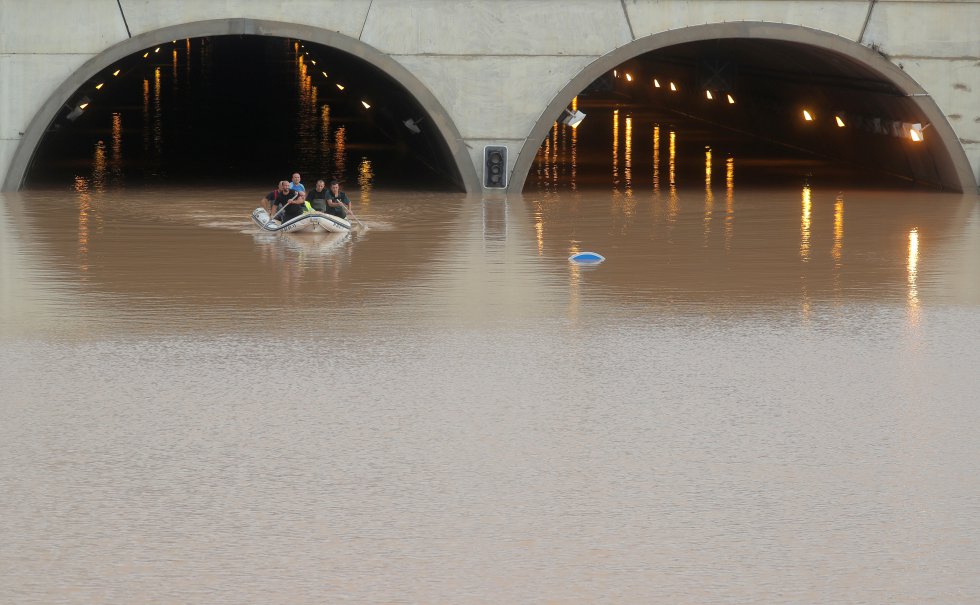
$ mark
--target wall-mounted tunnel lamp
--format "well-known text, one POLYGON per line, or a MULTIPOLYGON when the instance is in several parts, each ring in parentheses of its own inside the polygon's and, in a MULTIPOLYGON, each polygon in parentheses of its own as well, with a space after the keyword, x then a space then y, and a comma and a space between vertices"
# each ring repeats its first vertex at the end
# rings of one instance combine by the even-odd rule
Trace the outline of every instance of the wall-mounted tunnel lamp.
POLYGON ((371 107, 371 105, 367 102, 364 100, 361 101, 362 106, 366 109, 370 109, 371 107))
POLYGON ((713 100, 713 96, 710 90, 706 90, 705 92, 707 101, 708 100, 713 100))
POLYGON ((159 53, 160 49, 160 47, 156 47, 154 51, 155 53, 159 53))
POLYGON ((845 127, 846 125, 844 120, 842 116, 840 115, 836 115, 835 118, 836 125, 841 128, 845 127))
POLYGON ((101 90, 101 89, 104 85, 104 83, 100 83, 95 86, 96 91, 97 90, 101 90))
POLYGON ((560 121, 564 124, 574 129, 576 129, 587 115, 579 110, 573 112, 565 108, 564 114, 560 121))
POLYGON ((321 72, 324 77, 324 78, 328 78, 328 76, 326 72, 325 71, 321 71, 321 72))
POLYGON ((315 65, 317 64, 316 60, 311 60, 311 62, 314 66, 315 65))
POLYGON ((149 54, 149 51, 148 51, 144 53, 143 58, 147 58, 149 54))
POLYGON ((727 94, 727 100, 729 104, 735 104, 735 100, 731 94, 727 94))
POLYGON ((814 119, 812 115, 808 110, 804 109, 803 112, 803 117, 805 121, 813 121, 813 118, 814 119))
POLYGON ((613 76, 618 78, 618 72, 615 68, 613 71, 613 76))
POLYGON ((411 119, 404 120, 403 123, 409 131, 415 134, 420 134, 421 130, 419 126, 423 119, 424 118, 419 118, 415 119, 409 118, 411 119))
POLYGON ((339 90, 343 91, 345 88, 345 86, 339 83, 337 83, 336 86, 339 90))
POLYGON ((111 74, 115 77, 118 76, 121 71, 121 69, 117 69, 111 74))
POLYGON ((85 109, 89 106, 90 99, 86 96, 80 99, 78 103, 66 117, 67 121, 74 121, 84 113, 85 109))
POLYGON ((673 92, 677 92, 678 89, 677 89, 676 85, 672 82, 670 82, 669 87, 672 93, 673 92))
POLYGON ((902 129, 913 142, 921 142, 924 140, 923 131, 930 126, 929 125, 923 126, 919 123, 903 123, 902 129))
POLYGON ((633 80, 633 78, 631 74, 627 72, 626 74, 625 72, 625 78, 628 82, 632 82, 633 80))
POLYGON ((659 79, 654 78, 653 83, 655 88, 661 88, 661 86, 658 80, 659 79))

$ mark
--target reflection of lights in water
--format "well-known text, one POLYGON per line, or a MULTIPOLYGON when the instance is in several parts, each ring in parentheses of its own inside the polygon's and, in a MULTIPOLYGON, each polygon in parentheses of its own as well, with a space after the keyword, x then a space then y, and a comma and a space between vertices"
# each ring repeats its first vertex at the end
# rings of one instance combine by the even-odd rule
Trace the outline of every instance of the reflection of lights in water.
POLYGON ((917 314, 919 306, 918 290, 917 285, 917 266, 919 258, 919 236, 917 228, 912 228, 909 234, 907 272, 908 292, 908 305, 909 309, 913 314, 913 320, 917 320, 917 314))
POLYGON ((153 134, 154 148, 158 157, 162 152, 162 113, 161 90, 161 71, 158 66, 154 72, 154 97, 153 134))
POLYGON ((733 232, 734 208, 734 157, 728 157, 726 161, 726 205, 725 228, 725 243, 726 251, 730 249, 733 232))
POLYGON ((361 204, 369 204, 374 175, 372 169, 372 162, 366 157, 362 157, 358 169, 358 183, 360 190, 359 200, 361 204))
POLYGON ((96 191, 104 191, 106 183, 107 167, 108 163, 107 158, 106 146, 103 140, 99 140, 95 145, 93 166, 92 184, 96 191))
POLYGON ((538 254, 539 256, 543 255, 543 214, 540 206, 534 214, 534 224, 536 239, 538 254))
POLYGON ((539 177, 539 185, 546 185, 550 183, 550 164, 549 160, 550 156, 551 141, 551 137, 546 137, 544 144, 539 151, 539 169, 538 173, 539 177))
POLYGON ((705 148, 705 198, 703 224, 704 245, 706 246, 710 232, 710 225, 712 217, 714 200, 713 199, 713 193, 711 188, 712 174, 712 151, 709 146, 705 148))
POLYGON ((88 184, 87 180, 79 176, 75 176, 74 187, 75 192, 79 194, 78 243, 79 263, 79 270, 83 272, 88 271, 89 233, 89 222, 90 204, 91 198, 88 189, 88 184))
POLYGON ((668 224, 672 225, 678 216, 679 210, 679 197, 677 191, 675 179, 676 155, 676 132, 672 130, 669 133, 668 163, 669 165, 669 189, 667 213, 667 218, 668 224))
POLYGON ((842 255, 843 235, 843 225, 844 201, 842 197, 838 196, 835 201, 834 218, 834 237, 832 250, 831 252, 836 268, 840 267, 842 255))
POLYGON ((660 129, 659 125, 655 125, 653 129, 653 189, 655 192, 659 191, 660 183, 659 184, 660 176, 660 129))
POLYGON ((811 224, 811 191, 809 186, 803 186, 802 195, 801 230, 800 256, 803 262, 808 262, 810 250, 811 224))
POLYGON ((613 186, 614 190, 618 188, 619 180, 618 166, 619 140, 619 109, 613 111, 612 140, 612 170, 613 186))
POLYGON ((143 148, 145 153, 149 150, 150 136, 150 123, 149 106, 150 100, 149 91, 149 80, 144 78, 143 83, 143 109, 142 113, 143 131, 143 148))
POLYGON ((178 90, 178 53, 175 47, 172 51, 172 82, 174 91, 178 90))
POLYGON ((559 177, 558 161, 559 153, 559 132, 558 123, 554 122, 552 128, 552 146, 551 144, 552 155, 549 161, 552 169, 552 182, 553 190, 557 190, 558 179, 559 177))
POLYGON ((331 150, 330 137, 330 106, 326 104, 321 107, 319 125, 318 148, 318 156, 322 163, 319 170, 320 174, 329 174, 329 154, 331 150))
MULTIPOLYGON (((571 131, 571 161, 570 184, 572 191, 576 190, 577 166, 577 128, 573 128, 571 131)), ((577 96, 572 99, 571 107, 573 112, 578 111, 577 96)))
POLYGON ((111 136, 112 144, 111 151, 110 170, 111 174, 114 179, 120 179, 122 175, 122 146, 121 148, 122 135, 121 114, 115 111, 112 115, 112 123, 111 136))
POLYGON ((342 178, 346 171, 346 126, 341 126, 335 131, 334 154, 334 168, 335 174, 338 179, 342 178))
POLYGON ((625 134, 624 157, 624 178, 625 192, 628 200, 632 195, 632 116, 627 116, 625 120, 625 134))

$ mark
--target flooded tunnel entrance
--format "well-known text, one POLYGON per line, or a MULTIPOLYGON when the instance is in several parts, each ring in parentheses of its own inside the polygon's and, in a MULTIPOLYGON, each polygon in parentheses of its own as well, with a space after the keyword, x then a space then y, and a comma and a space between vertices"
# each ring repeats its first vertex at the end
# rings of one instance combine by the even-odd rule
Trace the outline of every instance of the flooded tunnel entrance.
POLYGON ((779 186, 811 183, 840 188, 959 190, 949 153, 915 97, 859 59, 827 48, 779 39, 716 38, 669 45, 619 62, 586 85, 558 114, 529 168, 524 190, 572 190, 582 188, 608 188, 627 193, 673 187, 704 187, 714 161, 716 179, 737 177, 740 185, 779 186))
POLYGON ((412 94, 379 68, 347 52, 324 45, 291 38, 245 35, 221 35, 171 40, 142 50, 104 67, 75 92, 51 122, 38 145, 24 179, 24 188, 63 188, 80 181, 96 187, 207 184, 253 185, 265 189, 299 171, 308 187, 318 179, 337 179, 352 185, 443 190, 462 190, 462 179, 445 142, 436 129, 426 123, 429 116, 412 94))

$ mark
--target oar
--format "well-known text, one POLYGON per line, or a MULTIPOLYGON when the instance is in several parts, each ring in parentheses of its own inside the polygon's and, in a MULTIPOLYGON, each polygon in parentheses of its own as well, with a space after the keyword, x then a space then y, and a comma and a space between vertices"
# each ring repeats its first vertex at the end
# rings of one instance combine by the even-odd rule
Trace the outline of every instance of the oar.
POLYGON ((347 214, 352 218, 365 230, 367 229, 366 225, 354 214, 350 208, 351 207, 347 207, 346 210, 347 214))

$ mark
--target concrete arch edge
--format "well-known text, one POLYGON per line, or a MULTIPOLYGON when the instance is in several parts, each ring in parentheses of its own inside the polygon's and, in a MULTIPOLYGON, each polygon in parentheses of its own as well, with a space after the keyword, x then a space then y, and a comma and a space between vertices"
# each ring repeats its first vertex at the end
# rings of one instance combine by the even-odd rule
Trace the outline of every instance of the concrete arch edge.
POLYGON ((15 191, 20 189, 35 152, 51 122, 72 94, 94 75, 115 62, 146 48, 175 39, 223 35, 256 35, 299 39, 332 47, 364 60, 378 68, 405 88, 424 109, 447 145, 462 185, 468 193, 480 190, 480 182, 468 150, 455 124, 443 106, 425 85, 402 65, 386 54, 360 41, 340 33, 300 24, 240 18, 229 18, 185 23, 144 33, 117 43, 87 61, 57 88, 37 112, 24 133, 13 155, 2 187, 2 191, 15 191))
POLYGON ((944 185, 959 192, 976 192, 978 188, 977 178, 955 132, 934 100, 921 86, 897 66, 875 51, 849 39, 826 32, 794 25, 762 22, 728 22, 688 27, 664 32, 638 39, 596 59, 570 81, 554 98, 544 111, 521 148, 510 177, 508 192, 518 193, 522 191, 538 149, 552 127, 554 120, 570 103, 573 98, 604 73, 624 62, 645 53, 683 43, 726 38, 745 38, 794 42, 809 45, 850 57, 885 79, 893 83, 916 104, 931 125, 934 136, 929 138, 941 141, 933 151, 939 153, 940 174, 944 185))

